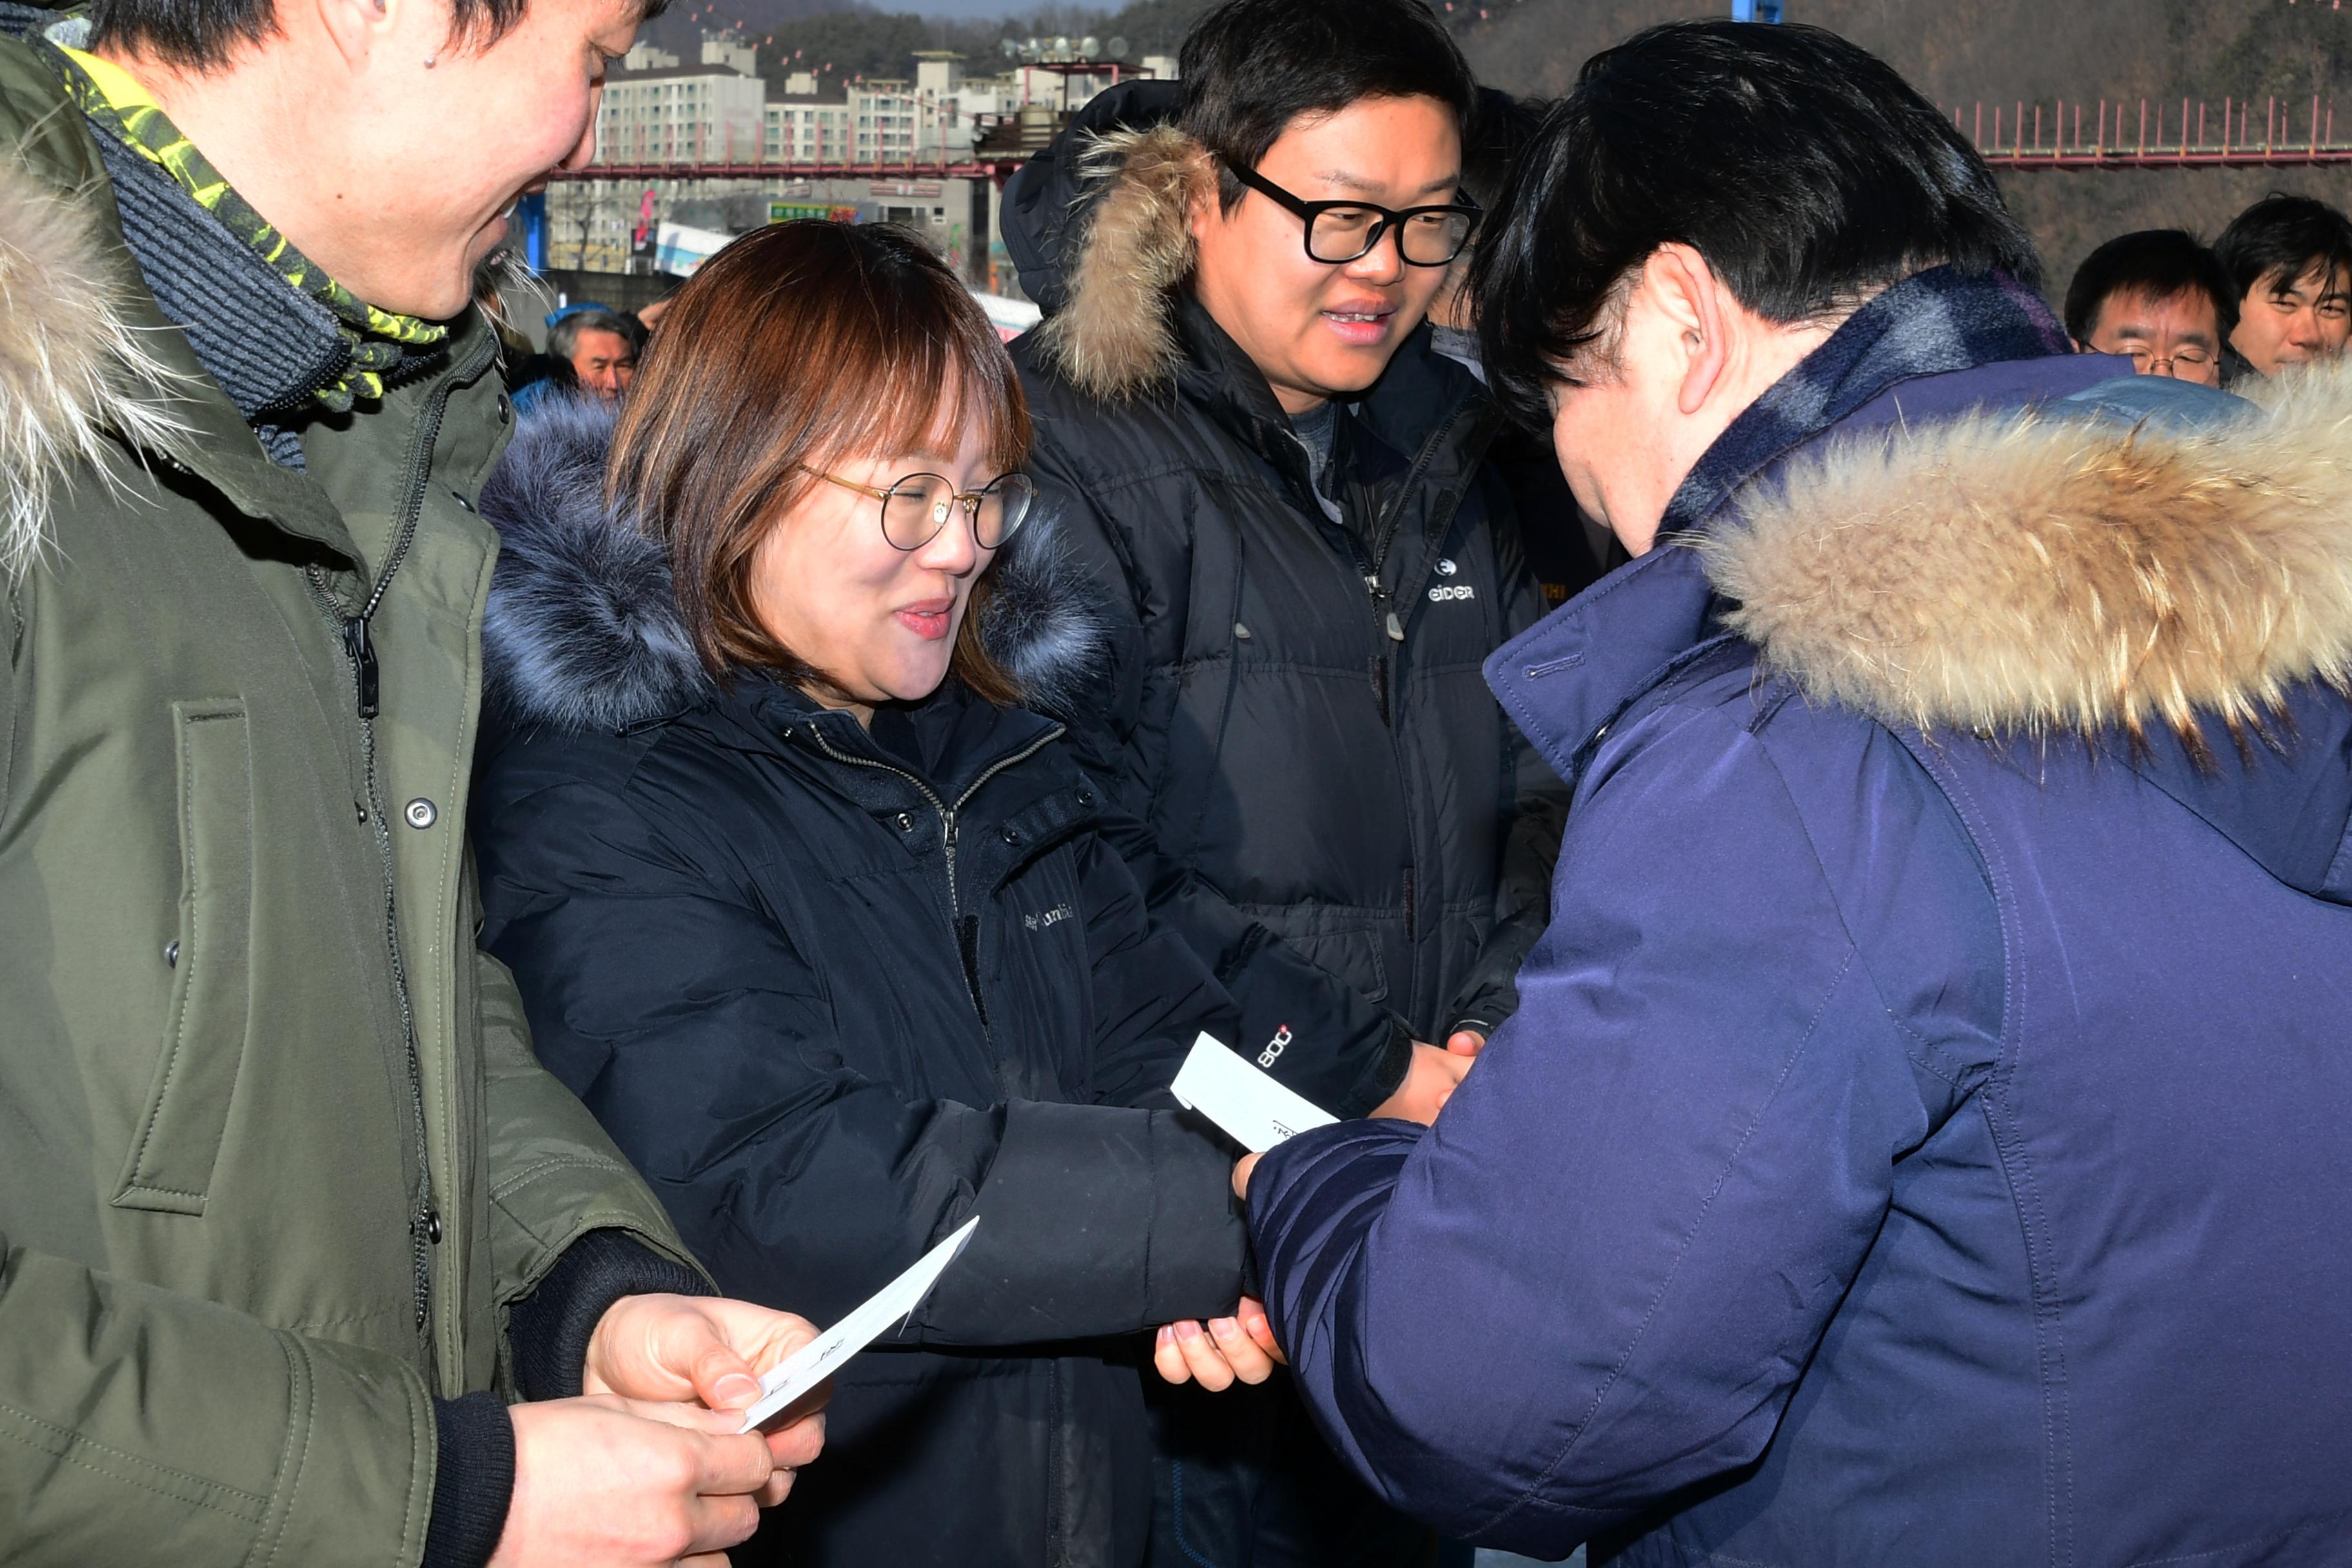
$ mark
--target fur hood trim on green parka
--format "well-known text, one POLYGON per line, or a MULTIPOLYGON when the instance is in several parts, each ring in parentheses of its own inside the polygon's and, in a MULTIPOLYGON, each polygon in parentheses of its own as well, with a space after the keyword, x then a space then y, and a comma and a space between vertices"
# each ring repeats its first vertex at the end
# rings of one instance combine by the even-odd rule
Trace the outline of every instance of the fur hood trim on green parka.
POLYGON ((1037 329, 1048 367, 1085 393, 1103 402, 1121 401, 1172 382, 1183 353, 1173 324, 1171 294, 1193 269, 1195 247, 1190 222, 1192 201, 1213 190, 1214 177, 1207 153, 1174 126, 1163 124, 1147 129, 1122 129, 1094 137, 1080 159, 1082 202, 1090 203, 1069 275, 1066 302, 1037 329))
POLYGON ((1759 647, 1764 666, 1790 676, 1810 695, 1898 726, 1979 732, 2085 733, 2119 723, 2136 736, 2160 726, 2195 742, 2197 713, 2216 713, 2236 731, 2259 731, 2291 685, 2311 678, 2352 689, 2352 360, 2287 374, 2253 392, 2268 416, 2194 433, 2072 418, 2045 409, 1980 416, 1926 428, 1895 428, 1837 443, 1747 504, 1734 521, 1696 540, 1717 592, 1738 603, 1728 625, 1759 647))
POLYGON ((111 484, 105 449, 116 437, 136 447, 168 449, 182 431, 165 408, 178 377, 151 353, 127 318, 118 284, 123 262, 106 242, 95 197, 61 193, 40 180, 13 153, 0 153, 0 481, 6 494, 0 509, 0 574, 14 581, 32 566, 49 542, 51 509, 57 491, 80 482, 111 484))

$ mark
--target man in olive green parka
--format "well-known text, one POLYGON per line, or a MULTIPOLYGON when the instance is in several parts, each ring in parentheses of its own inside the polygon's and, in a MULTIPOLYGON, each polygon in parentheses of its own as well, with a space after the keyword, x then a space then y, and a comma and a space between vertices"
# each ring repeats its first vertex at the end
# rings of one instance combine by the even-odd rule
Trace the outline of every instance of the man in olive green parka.
POLYGON ((808 1337, 798 1318, 712 1299, 651 1194, 575 1100, 535 1064, 509 977, 479 952, 465 824, 480 677, 478 634, 497 542, 472 505, 510 425, 490 328, 467 303, 470 276, 516 193, 585 147, 605 56, 625 50, 641 14, 630 0, 101 0, 81 17, 0 4, 0 1563, 126 1564, 664 1563, 739 1541, 817 1447, 818 1417, 761 1438, 731 1435, 762 1371, 808 1337))

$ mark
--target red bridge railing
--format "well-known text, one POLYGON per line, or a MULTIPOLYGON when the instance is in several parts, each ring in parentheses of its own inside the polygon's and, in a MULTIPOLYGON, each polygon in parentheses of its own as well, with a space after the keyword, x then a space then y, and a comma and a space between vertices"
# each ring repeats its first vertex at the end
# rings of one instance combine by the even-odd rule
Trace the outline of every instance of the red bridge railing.
POLYGON ((2269 97, 2261 103, 2264 118, 2254 121, 2255 100, 2225 97, 2221 101, 2130 100, 2030 101, 1953 106, 1953 123, 1996 168, 2086 168, 2294 165, 2352 162, 2352 139, 2338 140, 2334 132, 2332 103, 2315 94, 2307 104, 2269 97))
POLYGON ((1005 178, 1024 160, 1016 158, 1007 162, 971 160, 912 162, 788 161, 744 163, 640 162, 592 164, 550 175, 552 182, 574 183, 603 180, 622 182, 750 179, 790 182, 827 179, 855 179, 885 182, 932 181, 952 178, 1005 178))

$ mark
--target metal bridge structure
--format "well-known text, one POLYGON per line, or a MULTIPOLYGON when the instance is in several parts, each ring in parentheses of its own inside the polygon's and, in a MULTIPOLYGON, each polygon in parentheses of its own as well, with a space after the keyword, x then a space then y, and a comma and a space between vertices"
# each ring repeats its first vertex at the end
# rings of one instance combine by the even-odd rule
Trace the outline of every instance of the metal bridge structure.
POLYGON ((2292 166, 2352 163, 2352 124, 2343 139, 2335 133, 2333 105, 2315 94, 2307 102, 2276 98, 2200 100, 2117 100, 1977 102, 1950 107, 1953 124, 1997 170, 2292 166))
POLYGON ((878 182, 934 182, 943 179, 988 179, 1001 186, 1027 158, 1026 152, 1004 156, 886 162, 641 162, 594 163, 551 174, 550 183, 745 180, 763 182, 800 182, 824 180, 858 180, 878 182))
MULTIPOLYGON (((2315 96, 2305 101, 2223 98, 2220 100, 2115 100, 1975 101, 1948 108, 1953 123, 1988 162, 2000 170, 2291 166, 2352 163, 2352 121, 2342 136, 2335 130, 2333 103, 2315 96)), ((1031 148, 890 162, 631 161, 594 163, 554 174, 552 182, 811 181, 836 179, 908 182, 950 179, 987 180, 1000 187, 1026 159, 1031 148)))

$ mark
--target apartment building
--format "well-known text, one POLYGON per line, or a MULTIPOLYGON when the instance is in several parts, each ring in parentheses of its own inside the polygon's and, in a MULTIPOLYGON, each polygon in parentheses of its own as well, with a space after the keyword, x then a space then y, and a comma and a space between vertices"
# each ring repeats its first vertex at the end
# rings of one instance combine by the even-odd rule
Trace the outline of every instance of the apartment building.
POLYGON ((545 197, 542 250, 547 266, 593 273, 651 270, 657 263, 653 242, 663 221, 733 232, 782 210, 797 216, 803 207, 911 224, 928 232, 976 278, 1004 273, 989 181, 924 175, 923 165, 969 163, 999 123, 1038 116, 1053 123, 1114 82, 1139 74, 1173 76, 1175 60, 1152 58, 1137 65, 1072 58, 1011 66, 999 75, 967 76, 961 57, 941 50, 918 53, 913 78, 828 83, 809 70, 791 72, 776 93, 759 74, 755 49, 731 32, 705 33, 695 61, 640 41, 608 77, 598 121, 597 150, 585 179, 557 181, 545 197), (688 167, 764 165, 776 168, 775 178, 688 178, 688 167))
POLYGON ((767 100, 764 110, 761 162, 782 163, 849 162, 855 153, 854 111, 848 92, 839 88, 823 91, 813 73, 803 71, 789 74, 782 95, 767 100))
POLYGON ((766 88, 756 73, 754 51, 730 34, 706 37, 699 64, 682 64, 673 56, 642 44, 629 51, 622 68, 608 75, 598 121, 596 163, 611 164, 757 162, 762 132, 766 88), (646 66, 631 68, 642 58, 646 66))

